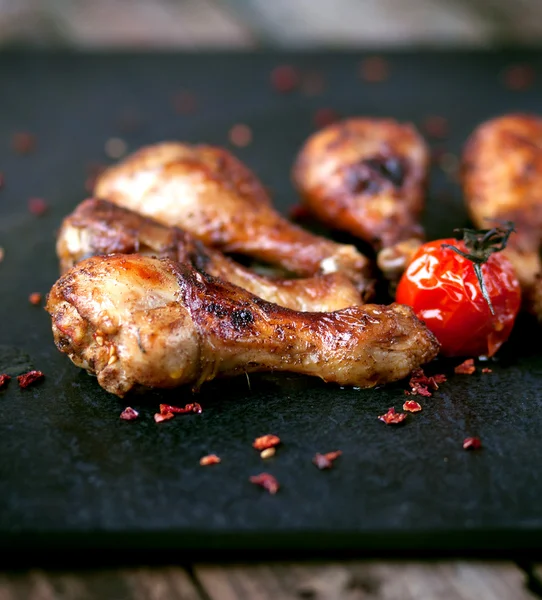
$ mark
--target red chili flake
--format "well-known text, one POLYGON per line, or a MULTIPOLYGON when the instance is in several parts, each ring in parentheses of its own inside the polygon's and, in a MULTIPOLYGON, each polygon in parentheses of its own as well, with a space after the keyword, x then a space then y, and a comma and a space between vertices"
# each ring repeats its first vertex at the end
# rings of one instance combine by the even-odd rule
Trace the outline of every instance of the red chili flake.
POLYGON ((0 172, 0 189, 4 186, 5 182, 5 178, 2 172, 0 172))
POLYGON ((312 462, 316 465, 318 469, 322 470, 331 468, 335 459, 342 455, 342 451, 338 450, 324 454, 317 453, 313 458, 312 462))
POLYGON ((481 445, 481 440, 477 437, 467 437, 463 442, 463 449, 468 450, 475 450, 481 448, 482 444, 481 445))
POLYGON ((166 404, 160 404, 160 414, 165 414, 169 413, 176 414, 185 414, 194 413, 198 414, 202 413, 202 406, 198 403, 191 403, 187 404, 183 408, 166 404))
POLYGON ((313 96, 321 94, 325 88, 325 82, 324 78, 321 73, 315 72, 310 72, 303 75, 301 84, 301 88, 304 93, 309 96, 313 96))
POLYGON ((158 423, 169 420, 173 418, 174 418, 174 414, 171 412, 166 412, 164 413, 155 413, 154 415, 154 419, 156 423, 158 423))
POLYGON ((428 137, 441 139, 447 137, 449 130, 448 121, 445 117, 432 115, 434 116, 428 116, 424 121, 422 127, 428 137))
POLYGON ((491 373, 493 372, 492 369, 488 368, 489 367, 486 367, 482 368, 482 373, 491 373))
POLYGON ((361 61, 359 71, 361 78, 366 81, 372 83, 382 82, 389 78, 389 64, 387 60, 382 57, 376 56, 372 57, 369 57, 361 61))
POLYGON ((6 386, 10 380, 11 378, 9 375, 5 374, 0 374, 0 389, 6 386))
POLYGON ((27 132, 18 132, 13 135, 12 140, 12 147, 14 151, 18 154, 23 155, 28 154, 34 151, 36 144, 36 140, 35 136, 27 132))
POLYGON ((465 374, 469 375, 474 373, 476 369, 474 365, 474 358, 469 358, 459 365, 454 368, 454 372, 457 374, 465 374))
POLYGON ((282 442, 278 436, 271 434, 266 434, 266 435, 259 437, 255 439, 252 445, 256 450, 261 451, 271 447, 273 447, 278 445, 282 442))
POLYGON ((220 463, 221 459, 216 455, 212 454, 202 457, 198 463, 202 466, 206 466, 220 463))
POLYGON ((275 90, 281 93, 287 93, 292 91, 299 85, 299 73, 292 65, 282 65, 274 68, 271 72, 271 84, 275 90))
POLYGON ((334 110, 330 108, 319 108, 315 113, 313 119, 314 125, 319 128, 325 127, 335 122, 340 118, 338 113, 334 110))
POLYGON ((172 101, 175 112, 182 114, 192 113, 195 111, 197 103, 195 94, 189 91, 180 91, 173 97, 172 101))
POLYGON ((252 139, 252 131, 249 126, 240 123, 232 126, 229 132, 229 139, 232 144, 238 147, 246 147, 251 143, 252 139))
POLYGON ((31 213, 36 216, 40 216, 47 212, 48 208, 48 204, 44 199, 40 198, 30 198, 28 202, 28 208, 31 213))
POLYGON ((406 411, 414 413, 414 412, 418 412, 422 410, 422 406, 417 402, 413 400, 408 400, 410 401, 406 401, 403 405, 403 410, 406 411))
POLYGON ((18 382, 21 389, 24 389, 33 384, 45 378, 43 372, 37 370, 33 370, 28 372, 17 377, 18 382))
POLYGON ((120 419, 130 421, 137 419, 140 413, 131 407, 126 407, 124 411, 120 414, 120 419))
POLYGON ((407 413, 396 413, 394 407, 391 407, 386 414, 379 416, 378 415, 378 419, 382 421, 388 425, 391 424, 398 424, 405 420, 407 416, 407 413))
POLYGON ((277 492, 279 488, 279 484, 275 477, 269 474, 264 472, 259 474, 255 476, 251 476, 249 480, 254 484, 259 485, 273 495, 277 492))
POLYGON ((536 75, 535 69, 531 65, 523 64, 518 64, 516 65, 511 65, 504 70, 502 74, 502 80, 504 84, 508 89, 516 91, 522 91, 528 89, 533 85, 536 75))
POLYGON ((31 304, 36 306, 40 304, 42 300, 42 294, 38 292, 34 292, 29 295, 29 301, 31 304))
POLYGON ((433 393, 429 390, 436 391, 439 387, 439 383, 442 383, 446 381, 446 376, 442 374, 438 374, 433 376, 426 376, 422 368, 418 368, 413 371, 410 378, 409 383, 411 390, 410 392, 406 392, 406 395, 419 395, 427 397, 431 397, 433 393))
POLYGON ((309 211, 305 206, 300 204, 297 204, 289 209, 289 218, 295 221, 303 221, 309 219, 311 215, 309 211))

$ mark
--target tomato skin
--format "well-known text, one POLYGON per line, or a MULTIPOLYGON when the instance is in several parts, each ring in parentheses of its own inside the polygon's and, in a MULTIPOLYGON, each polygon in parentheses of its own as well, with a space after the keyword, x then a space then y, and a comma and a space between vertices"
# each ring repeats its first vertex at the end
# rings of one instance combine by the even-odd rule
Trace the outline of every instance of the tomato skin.
POLYGON ((521 304, 521 293, 520 286, 511 263, 502 253, 493 253, 482 267, 483 279, 495 313, 491 314, 489 307, 483 296, 471 261, 459 255, 449 248, 443 248, 441 244, 450 244, 465 252, 469 252, 462 241, 451 238, 424 243, 417 251, 398 284, 396 295, 396 302, 411 306, 416 314, 435 335, 441 344, 441 354, 445 356, 492 356, 509 337, 521 304))

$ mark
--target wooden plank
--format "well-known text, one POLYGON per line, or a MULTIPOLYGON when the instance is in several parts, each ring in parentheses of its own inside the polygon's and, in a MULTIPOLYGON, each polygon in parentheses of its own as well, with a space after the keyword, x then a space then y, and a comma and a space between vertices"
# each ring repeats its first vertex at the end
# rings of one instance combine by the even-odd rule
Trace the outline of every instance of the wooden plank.
POLYGON ((457 561, 421 562, 391 562, 357 561, 331 564, 275 564, 222 566, 210 565, 196 565, 194 572, 202 588, 211 600, 299 600, 304 598, 315 600, 485 600, 532 600, 536 597, 525 588, 525 573, 511 562, 490 563, 457 561))
POLYGON ((122 600, 202 600, 188 573, 181 567, 160 568, 112 569, 65 572, 35 570, 27 572, 7 573, 0 573, 0 600, 105 600, 109 599, 122 600))

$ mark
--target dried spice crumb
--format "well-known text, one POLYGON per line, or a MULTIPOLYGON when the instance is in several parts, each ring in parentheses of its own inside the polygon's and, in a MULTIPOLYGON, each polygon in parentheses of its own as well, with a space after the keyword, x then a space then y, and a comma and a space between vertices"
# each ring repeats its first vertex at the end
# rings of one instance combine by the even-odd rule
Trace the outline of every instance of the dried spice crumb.
POLYGON ((176 113, 183 114, 193 113, 196 109, 197 103, 196 97, 194 93, 189 91, 184 90, 179 92, 173 96, 172 102, 173 108, 176 113))
POLYGON ((154 419, 156 423, 158 423, 169 420, 173 418, 174 418, 174 414, 171 412, 166 412, 164 413, 155 413, 154 415, 154 419))
POLYGON ((260 457, 263 459, 271 458, 272 457, 276 454, 276 448, 274 447, 270 447, 265 449, 260 453, 260 457))
POLYGON ((502 81, 505 87, 511 90, 518 91, 522 91, 528 89, 533 85, 536 75, 535 69, 531 65, 523 64, 518 64, 514 65, 511 65, 502 72, 502 81))
POLYGON ((477 437, 467 437, 463 442, 463 449, 468 450, 475 450, 481 448, 482 444, 481 445, 481 440, 477 437))
POLYGON ((422 410, 422 406, 417 402, 413 400, 408 400, 410 401, 406 401, 403 405, 403 410, 406 411, 414 413, 415 412, 419 412, 422 410))
POLYGON ((405 395, 419 395, 427 397, 432 397, 432 391, 438 390, 439 384, 446 381, 446 376, 442 374, 438 374, 431 376, 426 376, 422 368, 417 368, 412 373, 409 381, 409 385, 412 391, 405 391, 405 395))
POLYGON ((35 150, 36 144, 36 140, 35 136, 27 132, 18 132, 13 135, 12 140, 12 148, 17 154, 24 155, 31 153, 35 150))
POLYGON ((232 126, 229 132, 229 139, 232 144, 238 147, 245 147, 249 145, 252 141, 252 131, 248 125, 240 123, 232 126))
POLYGON ((266 434, 266 435, 259 437, 255 439, 252 445, 256 450, 260 451, 276 446, 282 442, 279 437, 275 435, 271 434, 266 434))
POLYGON ((6 386, 9 382, 11 378, 9 375, 5 374, 0 374, 0 389, 1 389, 6 386))
POLYGON ((373 57, 369 57, 361 61, 359 69, 360 77, 365 81, 371 83, 378 83, 387 80, 389 76, 389 62, 382 57, 374 56, 373 57))
POLYGON ((37 382, 41 381, 44 377, 43 372, 37 370, 33 370, 28 372, 17 377, 18 383, 21 389, 24 389, 37 382))
POLYGON ((259 474, 255 476, 251 476, 249 480, 253 484, 261 486, 271 494, 275 495, 279 488, 279 484, 275 477, 269 474, 264 472, 259 474))
POLYGON ((325 454, 316 453, 312 461, 318 469, 322 470, 326 469, 330 469, 333 465, 333 463, 338 457, 342 455, 342 450, 335 451, 329 452, 325 454))
POLYGON ((469 375, 474 373, 476 369, 474 365, 474 359, 470 358, 458 365, 453 369, 456 374, 465 374, 469 375))
POLYGON ((189 403, 183 407, 179 407, 167 404, 160 404, 160 414, 165 414, 169 413, 176 414, 191 414, 189 413, 202 414, 202 406, 198 403, 189 403))
POLYGON ((335 122, 340 118, 338 112, 330 108, 319 108, 315 113, 313 119, 314 125, 318 128, 322 128, 327 126, 335 122))
POLYGON ((270 77, 272 86, 277 92, 284 93, 291 92, 296 89, 299 84, 299 73, 292 65, 281 65, 272 69, 270 77))
POLYGON ((391 424, 399 424, 404 421, 407 417, 407 413, 396 413, 394 407, 391 407, 386 414, 378 416, 378 419, 382 421, 388 425, 391 424))
POLYGON ((216 455, 212 454, 202 457, 198 463, 202 466, 206 466, 220 463, 221 459, 216 455))
POLYGON ((48 209, 48 204, 43 198, 39 198, 35 197, 36 198, 30 198, 28 202, 28 206, 29 212, 36 216, 40 216, 46 213, 48 209))
POLYGON ((482 368, 482 373, 491 373, 493 372, 492 369, 488 368, 489 367, 486 367, 482 368))
POLYGON ((120 415, 120 419, 130 421, 137 419, 140 413, 131 407, 126 407, 122 413, 120 415))
POLYGON ((104 151, 106 155, 110 158, 114 159, 118 159, 125 155, 127 151, 127 145, 125 141, 120 138, 113 137, 107 140, 104 147, 104 151))
POLYGON ((427 136, 432 138, 441 139, 446 138, 449 132, 448 120, 444 117, 440 116, 432 115, 425 118, 422 125, 423 130, 427 136))
POLYGON ((29 295, 29 301, 32 305, 37 306, 41 303, 42 299, 42 294, 38 292, 34 292, 29 295))

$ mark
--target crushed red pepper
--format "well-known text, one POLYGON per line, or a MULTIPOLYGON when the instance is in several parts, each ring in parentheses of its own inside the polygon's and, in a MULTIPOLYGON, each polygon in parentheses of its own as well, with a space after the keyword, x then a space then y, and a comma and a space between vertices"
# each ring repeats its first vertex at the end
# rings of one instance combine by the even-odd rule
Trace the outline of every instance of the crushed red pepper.
POLYGON ((322 470, 326 469, 330 469, 333 465, 333 463, 338 457, 342 455, 342 451, 338 450, 324 454, 316 453, 312 461, 318 469, 322 470))
POLYGON ((202 457, 198 463, 202 466, 206 466, 220 463, 221 459, 216 455, 212 454, 202 457))
POLYGON ((126 407, 122 413, 120 415, 120 419, 130 421, 137 419, 140 413, 131 407, 126 407))
POLYGON ((0 389, 1 389, 6 386, 9 382, 11 378, 9 375, 5 374, 0 374, 0 389))
POLYGON ((255 476, 251 476, 249 480, 252 484, 258 485, 262 487, 272 495, 276 494, 279 488, 279 484, 275 477, 268 473, 263 472, 255 476))
POLYGON ((190 403, 182 407, 173 406, 168 404, 160 404, 160 414, 165 414, 169 413, 176 414, 187 414, 191 413, 202 414, 202 406, 198 403, 190 403))
POLYGON ((481 445, 481 440, 477 437, 467 437, 463 442, 463 449, 468 450, 475 450, 481 448, 482 444, 481 445))
POLYGON ((38 292, 34 292, 29 295, 29 301, 32 305, 37 306, 41 303, 42 299, 42 294, 38 292))
POLYGON ((459 365, 454 368, 454 372, 457 374, 465 374, 469 375, 474 373, 476 369, 474 365, 474 358, 469 358, 459 365))
POLYGON ((255 439, 252 445, 256 450, 261 451, 278 445, 282 442, 278 436, 271 434, 266 434, 255 439))
POLYGON ((413 371, 409 380, 409 384, 411 391, 405 391, 405 395, 419 395, 427 397, 431 397, 433 391, 435 391, 439 388, 439 384, 446 381, 446 376, 443 374, 437 374, 429 377, 425 375, 423 369, 419 368, 413 371))
POLYGON ((164 413, 155 413, 154 415, 154 419, 156 423, 158 423, 169 420, 173 418, 174 418, 174 414, 171 412, 166 412, 164 413))
POLYGON ((20 388, 24 389, 37 382, 43 380, 44 376, 43 372, 36 370, 32 370, 28 372, 18 376, 17 378, 20 388))
POLYGON ((241 123, 232 126, 229 132, 229 139, 232 144, 238 147, 246 147, 251 143, 252 139, 252 130, 248 125, 241 123))
POLYGON ((48 203, 42 198, 35 198, 30 198, 28 202, 28 208, 31 213, 36 216, 40 216, 46 213, 48 209, 48 203))
POLYGON ((493 372, 492 369, 488 368, 489 367, 486 367, 482 368, 482 373, 491 373, 493 372))
POLYGON ((297 88, 299 84, 299 73, 292 65, 281 65, 272 69, 270 77, 272 86, 277 92, 284 93, 291 92, 297 88))
POLYGON ((361 61, 359 69, 360 77, 365 81, 371 83, 377 83, 385 81, 389 76, 389 62, 382 57, 376 56, 369 57, 361 61))
POLYGON ((412 400, 407 400, 403 405, 403 410, 406 411, 414 413, 415 412, 419 412, 422 410, 422 406, 416 401, 412 400))
POLYGON ((404 421, 407 417, 407 413, 396 413, 394 407, 391 407, 386 414, 378 416, 378 419, 382 421, 387 425, 392 424, 399 424, 404 421))
POLYGON ((36 146, 36 140, 35 136, 27 132, 18 132, 13 135, 12 140, 12 148, 17 154, 24 155, 28 154, 34 151, 36 146))

